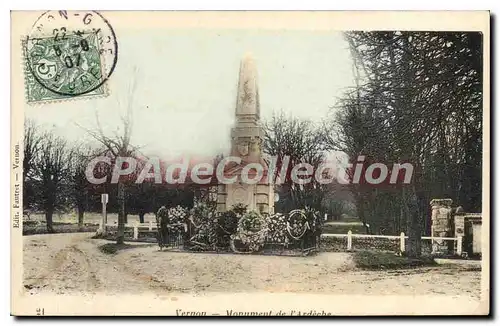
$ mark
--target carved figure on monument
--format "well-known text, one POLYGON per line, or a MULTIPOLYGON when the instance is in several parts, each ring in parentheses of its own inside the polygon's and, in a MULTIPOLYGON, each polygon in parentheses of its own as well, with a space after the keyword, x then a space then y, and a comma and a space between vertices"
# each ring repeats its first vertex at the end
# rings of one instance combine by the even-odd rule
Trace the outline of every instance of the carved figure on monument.
POLYGON ((249 82, 248 80, 243 83, 243 94, 242 94, 240 99, 241 99, 242 104, 250 104, 250 106, 253 102, 253 100, 250 89, 249 88, 249 82))
POLYGON ((244 142, 244 141, 237 144, 237 151, 240 156, 247 156, 249 153, 249 147, 248 142, 244 142))
POLYGON ((250 141, 249 148, 250 146, 249 152, 253 154, 260 154, 260 148, 261 140, 257 138, 252 138, 250 141))

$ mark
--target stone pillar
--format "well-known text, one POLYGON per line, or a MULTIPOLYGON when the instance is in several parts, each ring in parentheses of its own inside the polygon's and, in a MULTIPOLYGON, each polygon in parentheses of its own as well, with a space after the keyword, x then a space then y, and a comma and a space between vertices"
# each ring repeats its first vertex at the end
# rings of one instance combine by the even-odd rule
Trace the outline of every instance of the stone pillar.
POLYGON ((465 214, 461 206, 460 206, 455 210, 454 219, 454 237, 458 238, 459 236, 464 237, 465 235, 465 214))
MULTIPOLYGON (((431 237, 454 237, 453 231, 452 208, 451 206, 453 202, 452 199, 433 199, 430 203, 432 210, 431 223, 432 221, 431 232, 432 232, 431 237)), ((435 254, 446 254, 450 253, 450 249, 453 250, 453 241, 433 240, 432 247, 432 252, 435 254)))

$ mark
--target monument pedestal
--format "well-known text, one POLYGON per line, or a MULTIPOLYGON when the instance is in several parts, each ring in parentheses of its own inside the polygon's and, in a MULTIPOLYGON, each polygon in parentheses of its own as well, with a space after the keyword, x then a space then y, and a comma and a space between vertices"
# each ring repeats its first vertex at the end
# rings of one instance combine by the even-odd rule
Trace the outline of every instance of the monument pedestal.
POLYGON ((221 185, 218 186, 218 198, 217 205, 218 211, 224 212, 232 209, 233 206, 240 204, 246 206, 248 211, 256 211, 262 214, 263 213, 274 214, 274 190, 272 184, 256 184, 252 185, 240 183, 233 183, 235 184, 221 185))

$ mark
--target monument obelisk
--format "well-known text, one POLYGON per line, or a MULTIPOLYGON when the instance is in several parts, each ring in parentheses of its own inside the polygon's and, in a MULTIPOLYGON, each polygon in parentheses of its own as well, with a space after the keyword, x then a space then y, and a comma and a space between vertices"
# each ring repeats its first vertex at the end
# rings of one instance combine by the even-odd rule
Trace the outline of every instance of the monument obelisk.
MULTIPOLYGON (((238 86, 235 113, 235 125, 231 131, 231 156, 236 156, 241 158, 241 164, 232 166, 225 172, 230 175, 238 176, 247 164, 254 163, 259 163, 264 169, 264 175, 267 176, 268 169, 268 165, 262 157, 262 143, 264 134, 262 128, 259 124, 260 118, 260 109, 259 94, 257 80, 257 71, 255 61, 251 55, 247 53, 242 60, 240 66, 238 86)), ((225 211, 230 210, 235 204, 242 204, 247 206, 247 210, 253 210, 263 213, 274 213, 274 190, 271 178, 265 177, 255 184, 247 184, 240 181, 233 184, 219 184, 218 189, 218 199, 217 206, 219 211, 225 211)))

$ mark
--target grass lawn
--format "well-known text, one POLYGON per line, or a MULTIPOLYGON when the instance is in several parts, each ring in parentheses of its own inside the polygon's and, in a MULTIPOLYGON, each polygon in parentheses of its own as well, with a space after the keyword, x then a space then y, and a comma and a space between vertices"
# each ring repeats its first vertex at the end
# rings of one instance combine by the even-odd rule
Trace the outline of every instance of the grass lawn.
POLYGON ((98 245, 99 250, 104 253, 107 254, 116 254, 118 251, 127 249, 136 248, 137 246, 126 244, 107 243, 99 246, 98 245))
POLYGON ((427 266, 435 266, 438 264, 431 257, 423 256, 418 259, 409 258, 402 256, 398 256, 393 253, 388 252, 370 251, 358 251, 353 253, 353 260, 357 268, 368 270, 402 269, 406 269, 411 268, 427 266))
POLYGON ((322 233, 339 234, 347 234, 349 230, 351 230, 353 234, 366 234, 366 229, 363 225, 349 224, 327 224, 322 226, 322 233))
MULTIPOLYGON (((96 232, 102 218, 101 214, 93 212, 86 212, 84 215, 84 226, 80 228, 78 225, 78 218, 77 214, 73 213, 60 214, 58 213, 54 214, 53 219, 53 227, 55 233, 96 232)), ((30 219, 23 219, 23 235, 43 234, 47 233, 45 218, 45 215, 40 213, 35 213, 30 215, 30 219)), ((118 217, 116 213, 107 213, 108 225, 118 224, 118 217)), ((139 222, 139 216, 130 214, 128 216, 128 223, 139 222)), ((155 214, 145 214, 145 222, 148 223, 150 221, 156 222, 155 214)))

